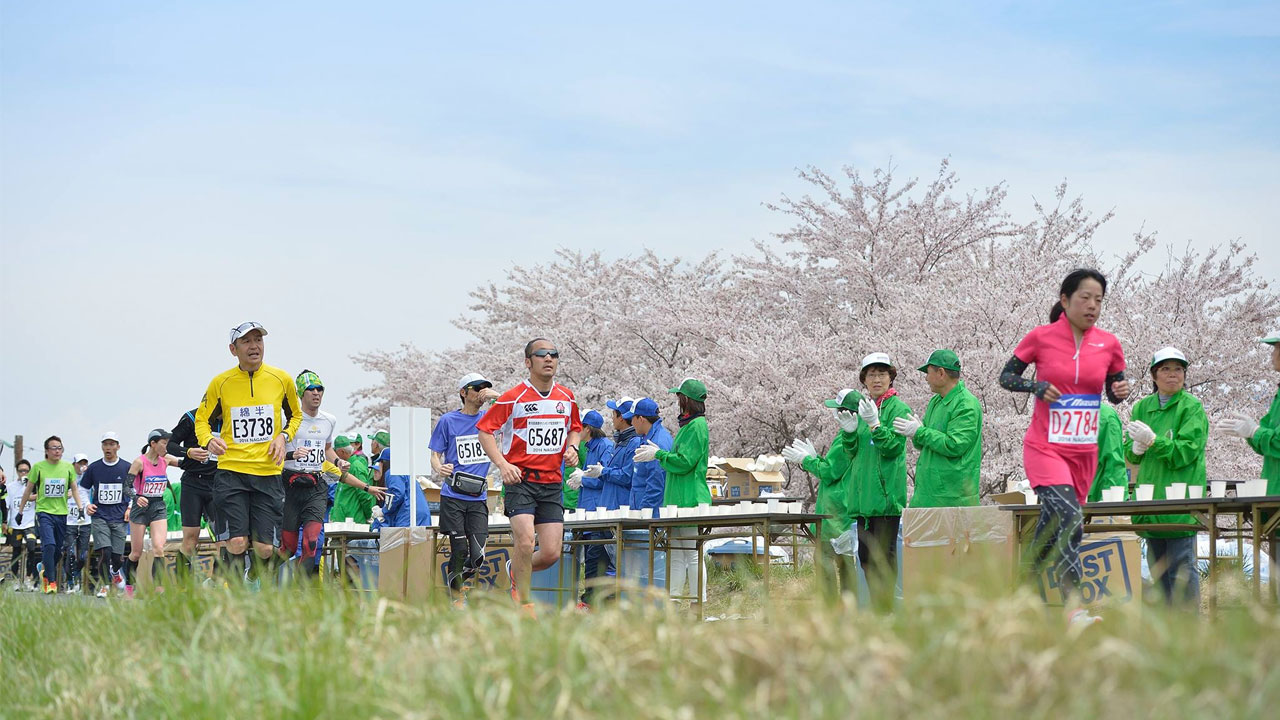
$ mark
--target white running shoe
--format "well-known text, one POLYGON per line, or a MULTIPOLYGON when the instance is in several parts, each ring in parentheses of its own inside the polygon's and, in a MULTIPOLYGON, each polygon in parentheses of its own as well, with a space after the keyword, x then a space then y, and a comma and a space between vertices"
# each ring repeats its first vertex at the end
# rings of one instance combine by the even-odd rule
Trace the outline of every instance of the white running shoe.
POLYGON ((1067 623, 1069 628, 1082 628, 1087 627, 1102 621, 1102 617, 1090 615, 1086 609, 1081 608, 1075 610, 1069 615, 1067 623))
POLYGON ((96 597, 104 599, 108 597, 109 593, 109 585, 101 585, 96 593, 96 597))

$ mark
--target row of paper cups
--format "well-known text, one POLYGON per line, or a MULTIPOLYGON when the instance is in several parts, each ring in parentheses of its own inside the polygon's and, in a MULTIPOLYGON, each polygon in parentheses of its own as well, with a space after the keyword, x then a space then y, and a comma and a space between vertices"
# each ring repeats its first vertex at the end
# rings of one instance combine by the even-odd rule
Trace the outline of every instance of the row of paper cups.
MULTIPOLYGON (((693 507, 664 506, 659 508, 659 517, 664 519, 690 517, 707 517, 757 514, 762 512, 797 514, 803 512, 803 503, 798 501, 785 502, 775 499, 770 499, 763 503, 744 501, 734 504, 725 504, 717 505, 703 504, 693 507)), ((640 520, 652 518, 652 511, 648 509, 632 509, 628 506, 622 506, 616 510, 590 510, 578 509, 565 511, 565 521, 608 520, 635 519, 640 520)))

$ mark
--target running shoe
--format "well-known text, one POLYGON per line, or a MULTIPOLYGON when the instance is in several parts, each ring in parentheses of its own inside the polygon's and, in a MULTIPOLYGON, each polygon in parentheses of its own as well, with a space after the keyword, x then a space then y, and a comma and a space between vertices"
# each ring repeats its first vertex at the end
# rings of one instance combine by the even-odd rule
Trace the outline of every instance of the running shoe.
POLYGON ((531 620, 537 620, 536 608, 534 603, 530 602, 531 603, 525 603, 521 605, 521 613, 531 620))
POLYGON ((584 602, 580 601, 575 605, 575 610, 580 611, 578 612, 588 613, 592 610, 591 606, 584 602))
POLYGON ((108 597, 109 593, 109 585, 102 585, 98 590, 95 597, 104 599, 108 597))
POLYGON ((74 594, 80 594, 82 590, 80 583, 76 583, 69 588, 69 593, 74 594))
POLYGON ((1087 627, 1102 621, 1102 617, 1090 615, 1087 610, 1082 608, 1074 610, 1069 616, 1067 623, 1069 628, 1082 628, 1087 627))
POLYGON ((127 587, 124 575, 123 570, 116 570, 112 572, 112 580, 118 589, 123 590, 127 587))
POLYGON ((23 590, 27 592, 36 592, 37 589, 35 583, 31 578, 27 578, 23 584, 23 590))
POLYGON ((44 588, 44 594, 57 594, 58 590, 57 582, 47 582, 44 588))

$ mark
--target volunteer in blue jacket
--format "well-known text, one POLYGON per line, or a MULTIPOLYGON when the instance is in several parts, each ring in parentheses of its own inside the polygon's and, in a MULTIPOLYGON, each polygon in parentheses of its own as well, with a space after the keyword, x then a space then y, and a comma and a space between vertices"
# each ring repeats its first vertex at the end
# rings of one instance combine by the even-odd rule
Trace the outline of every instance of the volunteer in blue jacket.
MULTIPOLYGON (((600 462, 586 465, 583 470, 584 483, 587 479, 598 480, 601 484, 600 510, 617 510, 629 501, 633 469, 633 456, 640 442, 631 423, 633 401, 628 397, 616 402, 610 400, 607 404, 613 413, 612 422, 614 432, 612 449, 600 462)), ((585 589, 580 603, 591 608, 601 578, 616 575, 616 560, 613 543, 586 545, 584 556, 585 589)), ((613 532, 606 530, 584 532, 584 538, 599 541, 614 539, 613 532)))
POLYGON ((450 537, 449 584, 456 603, 464 603, 471 580, 484 565, 488 526, 487 481, 490 463, 480 444, 476 425, 481 416, 481 407, 499 396, 492 388, 492 383, 478 373, 470 373, 459 380, 458 391, 463 408, 443 414, 436 424, 429 443, 433 471, 441 478, 440 531, 450 537))
MULTIPOLYGON (((585 451, 582 455, 582 468, 601 463, 612 453, 613 443, 606 435, 603 429, 603 416, 595 410, 590 410, 582 418, 585 451)), ((586 477, 581 469, 574 471, 567 482, 573 488, 579 490, 578 503, 577 508, 586 511, 594 511, 600 506, 603 481, 598 477, 586 477)))
POLYGON ((410 503, 408 493, 411 489, 416 493, 416 526, 422 527, 431 525, 430 512, 426 498, 420 486, 407 475, 394 475, 391 468, 390 447, 382 449, 378 462, 385 484, 387 499, 383 507, 375 506, 374 514, 375 520, 370 529, 378 530, 384 527, 408 527, 410 523, 410 503))
MULTIPOLYGON (((657 517, 665 493, 666 475, 660 464, 656 460, 635 463, 630 496, 630 508, 635 509, 651 509, 653 517, 657 517)), ((636 401, 633 410, 632 423, 640 440, 640 444, 653 443, 663 450, 671 450, 673 443, 672 436, 662 424, 657 402, 647 397, 636 401)))

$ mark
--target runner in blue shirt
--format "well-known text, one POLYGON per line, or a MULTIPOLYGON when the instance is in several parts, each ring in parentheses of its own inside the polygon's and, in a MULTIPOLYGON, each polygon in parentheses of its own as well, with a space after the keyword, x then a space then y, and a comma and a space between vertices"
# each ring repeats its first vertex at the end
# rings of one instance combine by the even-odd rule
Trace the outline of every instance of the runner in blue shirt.
POLYGON ((429 443, 433 471, 441 478, 440 530, 450 537, 449 585, 457 606, 465 604, 471 580, 483 566, 488 527, 487 480, 490 463, 480 444, 477 423, 481 417, 481 407, 499 397, 491 382, 478 373, 470 373, 461 378, 457 389, 463 408, 443 414, 437 422, 429 443))
POLYGON ((99 572, 110 571, 110 582, 105 578, 98 578, 97 597, 107 597, 112 583, 123 592, 127 584, 124 575, 124 550, 126 538, 129 532, 127 512, 134 497, 133 479, 128 474, 130 463, 118 458, 119 442, 117 433, 109 431, 102 435, 101 442, 103 458, 90 464, 79 480, 80 486, 87 490, 86 499, 89 503, 85 511, 91 518, 91 533, 94 551, 100 556, 99 572))

